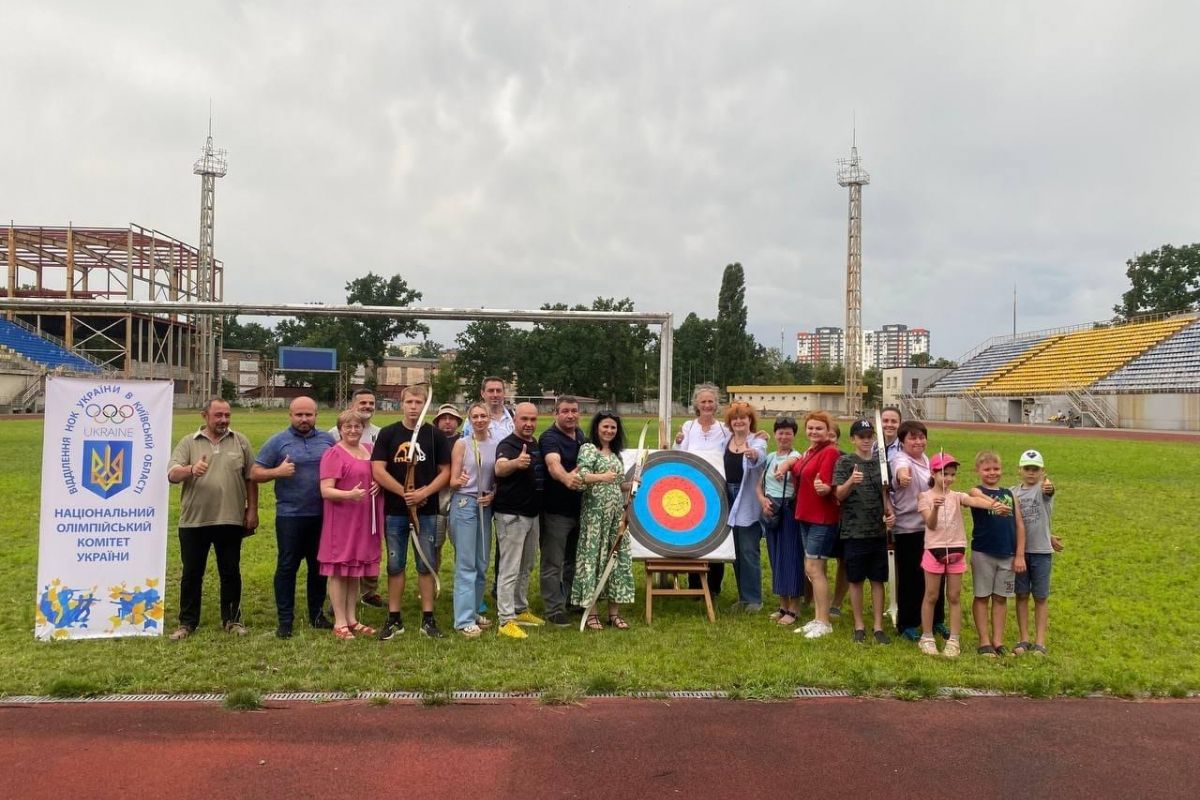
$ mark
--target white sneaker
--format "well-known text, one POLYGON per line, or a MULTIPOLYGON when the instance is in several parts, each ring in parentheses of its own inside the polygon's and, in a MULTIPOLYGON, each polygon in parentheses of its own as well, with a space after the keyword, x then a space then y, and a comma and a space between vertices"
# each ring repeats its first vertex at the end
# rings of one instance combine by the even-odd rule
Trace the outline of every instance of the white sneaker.
POLYGON ((832 633, 833 629, 832 625, 828 623, 821 623, 819 622, 804 634, 806 639, 814 639, 823 637, 832 633))
POLYGON ((813 619, 801 626, 794 629, 793 633, 798 634, 805 634, 816 625, 819 624, 817 620, 813 619))
POLYGON ((480 636, 483 630, 477 625, 473 624, 470 624, 460 629, 459 628, 459 633, 466 638, 476 638, 480 636))
POLYGON ((934 656, 938 655, 938 651, 936 641, 932 635, 927 634, 922 636, 918 642, 918 647, 921 653, 934 656))

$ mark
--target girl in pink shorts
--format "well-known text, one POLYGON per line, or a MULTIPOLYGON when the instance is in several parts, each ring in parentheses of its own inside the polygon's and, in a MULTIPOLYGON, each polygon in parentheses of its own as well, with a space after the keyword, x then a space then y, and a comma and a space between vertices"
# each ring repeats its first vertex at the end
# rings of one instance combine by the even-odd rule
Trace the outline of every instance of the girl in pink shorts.
POLYGON ((955 479, 959 462, 949 453, 941 453, 930 460, 930 490, 919 494, 918 509, 926 523, 925 548, 921 563, 925 575, 925 592, 922 608, 922 635, 917 645, 923 654, 938 655, 937 645, 933 633, 933 614, 939 591, 942 575, 946 575, 946 598, 948 602, 950 635, 945 644, 942 655, 949 658, 956 658, 961 653, 960 636, 962 614, 960 600, 962 577, 967 568, 965 556, 967 542, 962 513, 962 506, 989 509, 1002 504, 988 498, 974 497, 950 489, 955 479))

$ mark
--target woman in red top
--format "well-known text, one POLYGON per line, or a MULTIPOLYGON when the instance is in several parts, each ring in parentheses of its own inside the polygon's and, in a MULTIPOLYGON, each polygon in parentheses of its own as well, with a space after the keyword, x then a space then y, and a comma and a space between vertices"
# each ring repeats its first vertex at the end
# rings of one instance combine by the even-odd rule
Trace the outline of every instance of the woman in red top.
POLYGON ((796 489, 796 507, 795 516, 799 523, 805 557, 805 573, 812 587, 815 609, 815 619, 794 631, 812 640, 833 633, 829 617, 830 602, 826 565, 838 536, 839 509, 833 490, 833 469, 840 454, 834 443, 832 417, 825 411, 814 411, 805 416, 805 432, 811 447, 790 467, 796 489))

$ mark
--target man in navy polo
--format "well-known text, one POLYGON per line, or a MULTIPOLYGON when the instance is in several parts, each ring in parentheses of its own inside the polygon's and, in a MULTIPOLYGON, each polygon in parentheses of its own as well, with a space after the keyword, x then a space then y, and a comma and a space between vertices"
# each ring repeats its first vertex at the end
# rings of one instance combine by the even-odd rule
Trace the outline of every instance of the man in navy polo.
POLYGON ((313 399, 301 396, 290 404, 290 427, 270 437, 260 450, 251 473, 251 479, 257 483, 275 481, 277 558, 274 587, 278 618, 277 638, 286 639, 292 637, 296 578, 302 561, 307 563, 307 615, 312 627, 327 629, 333 626, 322 611, 326 596, 326 579, 320 575, 317 559, 321 533, 323 504, 319 483, 320 461, 325 452, 336 443, 331 435, 316 429, 317 406, 313 399))
POLYGON ((577 397, 564 395, 557 399, 554 412, 554 423, 540 436, 539 443, 550 479, 545 482, 543 506, 540 528, 541 563, 540 584, 547 619, 551 624, 562 626, 570 624, 566 607, 573 583, 580 525, 581 495, 583 484, 576 467, 579 449, 586 440, 578 425, 580 411, 577 397))

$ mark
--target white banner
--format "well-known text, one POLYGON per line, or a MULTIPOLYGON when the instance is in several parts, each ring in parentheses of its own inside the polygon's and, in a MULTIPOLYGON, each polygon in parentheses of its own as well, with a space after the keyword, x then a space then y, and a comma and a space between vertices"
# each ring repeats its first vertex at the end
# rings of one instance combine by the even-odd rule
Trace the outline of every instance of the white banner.
POLYGON ((46 395, 35 636, 44 640, 95 638, 162 634, 168 522, 168 466, 172 448, 171 437, 173 383, 165 381, 105 381, 49 377, 46 384, 46 395))

